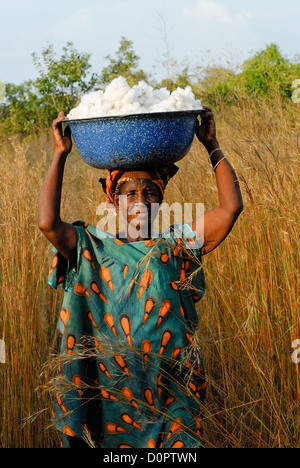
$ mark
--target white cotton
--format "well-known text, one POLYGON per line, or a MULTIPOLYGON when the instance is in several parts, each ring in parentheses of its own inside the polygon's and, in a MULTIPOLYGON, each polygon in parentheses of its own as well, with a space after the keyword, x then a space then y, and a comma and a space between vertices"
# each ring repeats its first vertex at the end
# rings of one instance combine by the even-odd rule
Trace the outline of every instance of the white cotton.
POLYGON ((202 110, 201 101, 196 99, 189 85, 184 89, 179 87, 171 93, 165 88, 155 89, 144 81, 142 81, 130 88, 124 77, 118 77, 109 84, 104 91, 94 91, 82 96, 80 104, 76 108, 72 109, 68 115, 69 119, 97 118, 98 117, 119 116, 148 113, 196 110, 202 110))

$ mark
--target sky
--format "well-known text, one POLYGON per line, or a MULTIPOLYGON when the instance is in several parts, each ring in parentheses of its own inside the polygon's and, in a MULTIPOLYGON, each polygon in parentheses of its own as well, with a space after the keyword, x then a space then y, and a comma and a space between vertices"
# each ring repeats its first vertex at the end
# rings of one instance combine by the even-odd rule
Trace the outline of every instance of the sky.
POLYGON ((59 57, 63 47, 70 40, 80 52, 87 52, 91 54, 91 62, 94 72, 99 73, 107 63, 104 56, 113 55, 118 48, 122 35, 133 42, 135 52, 140 57, 139 66, 155 78, 165 73, 162 65, 166 48, 166 37, 171 55, 179 64, 188 63, 192 66, 230 63, 234 67, 250 56, 252 52, 262 49, 268 44, 275 41, 283 54, 292 59, 300 50, 300 0, 294 0, 203 0, 130 0, 53 0, 49 1, 35 0, 0 0, 0 80, 7 82, 20 83, 28 79, 33 79, 38 75, 30 55, 34 52, 40 55, 46 46, 52 43, 59 57))

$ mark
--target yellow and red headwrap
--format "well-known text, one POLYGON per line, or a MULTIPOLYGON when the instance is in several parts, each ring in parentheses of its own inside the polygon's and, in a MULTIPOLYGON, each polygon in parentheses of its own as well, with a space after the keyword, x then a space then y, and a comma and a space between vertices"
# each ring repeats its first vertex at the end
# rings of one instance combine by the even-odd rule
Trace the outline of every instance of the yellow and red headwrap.
POLYGON ((166 166, 160 168, 148 170, 149 169, 129 170, 109 170, 108 175, 106 179, 100 177, 99 181, 102 185, 104 191, 108 197, 109 202, 113 203, 115 193, 119 185, 130 180, 137 179, 146 179, 150 180, 157 185, 163 197, 166 186, 169 181, 177 172, 179 168, 173 164, 172 165, 166 166))

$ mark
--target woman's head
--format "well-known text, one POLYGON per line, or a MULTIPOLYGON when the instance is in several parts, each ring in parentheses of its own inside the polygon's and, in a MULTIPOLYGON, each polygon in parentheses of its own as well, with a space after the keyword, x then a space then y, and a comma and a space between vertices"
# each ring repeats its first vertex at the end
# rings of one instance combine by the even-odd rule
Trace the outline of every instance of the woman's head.
POLYGON ((162 203, 165 189, 170 178, 174 176, 179 169, 174 165, 161 168, 149 170, 150 169, 130 170, 126 171, 117 170, 109 171, 107 178, 98 180, 102 183, 104 191, 108 197, 109 203, 113 204, 115 209, 121 211, 128 224, 126 225, 131 225, 134 229, 143 230, 149 230, 153 224, 158 212, 160 204, 162 203))

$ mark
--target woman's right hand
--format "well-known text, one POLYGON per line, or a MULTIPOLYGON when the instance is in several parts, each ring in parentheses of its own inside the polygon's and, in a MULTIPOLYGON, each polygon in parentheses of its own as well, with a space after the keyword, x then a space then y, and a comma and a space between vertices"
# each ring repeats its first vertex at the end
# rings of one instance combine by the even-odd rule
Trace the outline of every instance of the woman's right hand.
POLYGON ((54 145, 54 153, 66 156, 71 152, 72 146, 71 131, 69 126, 67 126, 63 135, 62 128, 62 121, 68 119, 64 115, 61 111, 57 118, 53 121, 52 125, 54 145))

